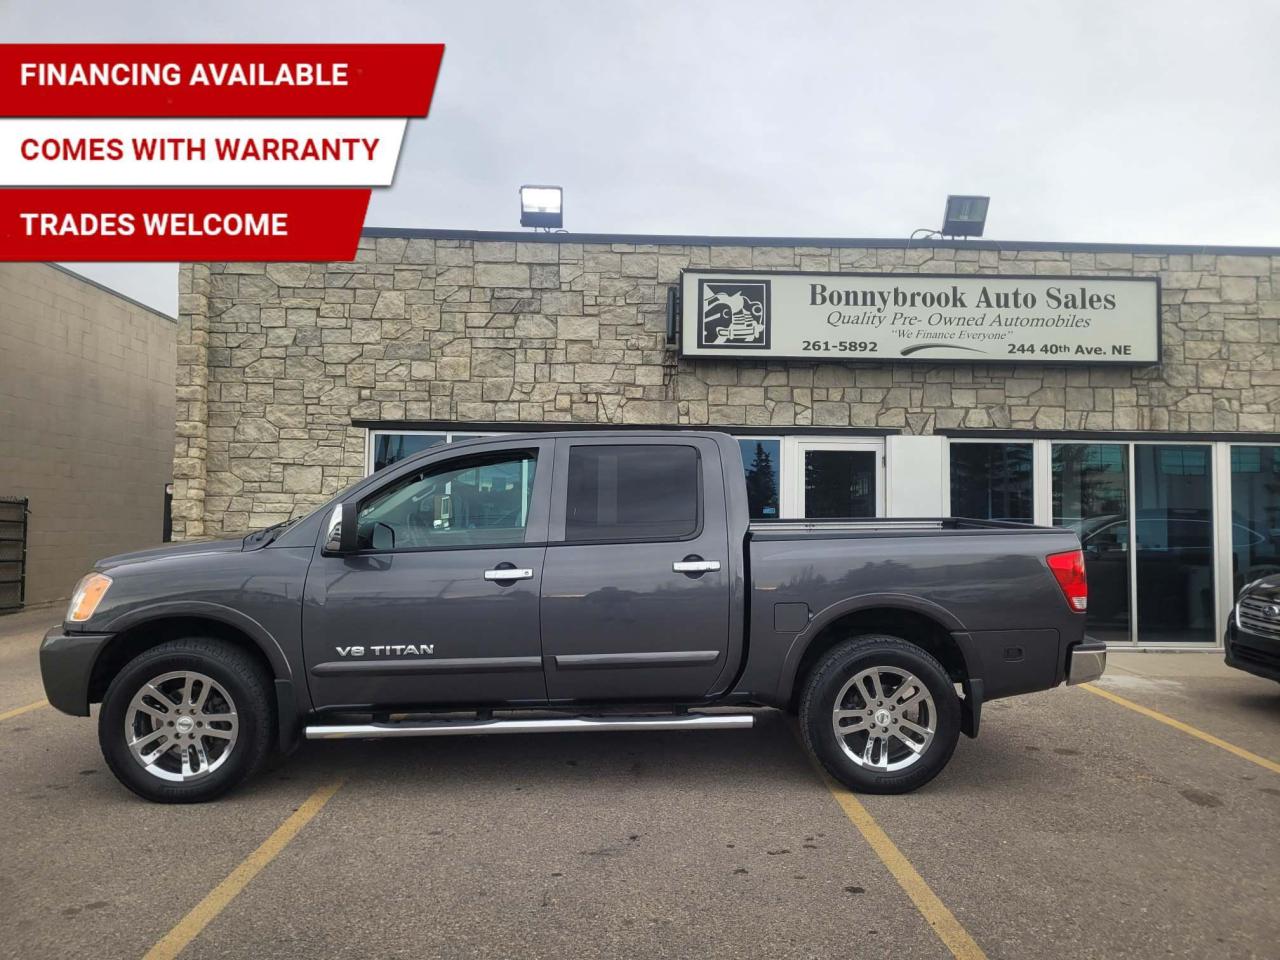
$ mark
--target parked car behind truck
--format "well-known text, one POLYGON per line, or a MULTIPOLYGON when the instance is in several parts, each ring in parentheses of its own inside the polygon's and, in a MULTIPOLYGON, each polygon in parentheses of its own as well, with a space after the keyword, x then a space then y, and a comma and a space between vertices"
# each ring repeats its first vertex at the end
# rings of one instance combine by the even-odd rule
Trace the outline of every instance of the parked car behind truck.
POLYGON ((52 705, 82 717, 99 701, 99 739, 108 764, 124 785, 151 801, 186 802, 215 798, 254 772, 273 749, 288 750, 301 740, 545 731, 734 728, 751 726, 753 705, 795 710, 807 745, 833 777, 859 791, 897 793, 920 787, 946 766, 961 732, 976 736, 984 701, 1096 678, 1105 664, 1105 647, 1085 637, 1086 588, 1080 543, 1069 530, 970 520, 750 521, 739 444, 723 433, 648 430, 502 436, 435 447, 371 475, 303 519, 233 539, 183 544, 107 558, 80 582, 63 625, 49 632, 40 648, 43 679, 52 705))

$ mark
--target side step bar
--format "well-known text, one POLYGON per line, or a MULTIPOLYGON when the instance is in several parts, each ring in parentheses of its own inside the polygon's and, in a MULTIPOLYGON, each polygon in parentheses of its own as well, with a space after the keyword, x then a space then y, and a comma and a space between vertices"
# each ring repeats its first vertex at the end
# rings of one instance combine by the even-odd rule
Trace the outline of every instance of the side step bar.
POLYGON ((754 716, 750 714, 684 714, 680 715, 507 719, 380 722, 306 726, 305 735, 308 740, 353 739, 528 733, 553 733, 599 731, 746 729, 754 726, 754 716))

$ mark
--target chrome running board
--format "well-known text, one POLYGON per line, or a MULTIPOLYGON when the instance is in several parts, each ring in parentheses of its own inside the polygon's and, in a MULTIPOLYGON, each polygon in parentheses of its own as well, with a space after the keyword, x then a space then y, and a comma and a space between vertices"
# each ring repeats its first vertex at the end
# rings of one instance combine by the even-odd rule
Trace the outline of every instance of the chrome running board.
POLYGON ((444 736, 483 734, 550 733, 601 731, 746 729, 754 725, 754 716, 750 714, 684 714, 676 715, 593 717, 379 722, 306 726, 305 737, 309 740, 444 736))

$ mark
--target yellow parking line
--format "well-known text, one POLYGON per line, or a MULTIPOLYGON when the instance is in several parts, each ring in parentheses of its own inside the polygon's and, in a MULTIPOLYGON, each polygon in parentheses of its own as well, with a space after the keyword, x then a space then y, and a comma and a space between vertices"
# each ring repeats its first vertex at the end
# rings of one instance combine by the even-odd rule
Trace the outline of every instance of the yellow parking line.
POLYGON ((1080 684, 1081 688, 1131 710, 1160 722, 1222 749, 1272 772, 1280 774, 1280 763, 1251 752, 1153 709, 1134 702, 1088 683, 1080 684))
POLYGON ((0 714, 0 721, 4 721, 24 714, 48 705, 48 699, 43 699, 36 702, 1 713, 0 714))
MULTIPOLYGON (((811 756, 814 768, 846 816, 858 830, 908 896, 933 931, 957 960, 987 960, 986 954, 897 847, 853 793, 834 781, 811 756)), ((798 739, 802 739, 798 729, 793 724, 793 731, 798 739)))
POLYGON ((311 821, 344 783, 341 779, 318 789, 252 853, 144 955, 143 960, 173 960, 211 922, 215 919, 252 879, 278 855, 307 823, 311 821))

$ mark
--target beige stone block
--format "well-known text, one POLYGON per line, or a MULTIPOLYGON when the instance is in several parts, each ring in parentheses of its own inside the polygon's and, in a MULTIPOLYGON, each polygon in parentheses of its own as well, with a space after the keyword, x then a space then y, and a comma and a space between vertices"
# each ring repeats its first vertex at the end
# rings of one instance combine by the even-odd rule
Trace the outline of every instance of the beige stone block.
POLYGON ((673 401, 658 401, 630 400, 621 408, 623 422, 662 425, 675 425, 678 421, 677 404, 673 401))
POLYGON ((405 294, 403 290, 384 290, 379 292, 377 299, 372 312, 372 317, 376 319, 381 318, 398 319, 407 317, 405 294))
POLYGON ((1258 320, 1254 319, 1226 318, 1225 322, 1224 337, 1229 342, 1239 342, 1243 343, 1256 342, 1261 339, 1261 328, 1258 320))
POLYGON ((556 324, 554 319, 540 314, 522 314, 517 317, 514 328, 515 336, 525 340, 534 339, 551 339, 556 337, 556 324))
POLYGON ((1217 259, 1217 272, 1224 277, 1259 277, 1268 275, 1271 271, 1270 258, 1265 256, 1248 256, 1220 255, 1217 259))
POLYGON ((546 291, 541 294, 541 311, 544 315, 553 316, 574 316, 583 314, 583 296, 581 292, 561 291, 546 291))
POLYGON ((584 252, 584 268, 585 272, 605 275, 618 276, 621 270, 621 257, 619 253, 598 251, 584 252))
POLYGON ((658 258, 656 254, 638 253, 634 254, 623 254, 621 258, 621 273, 623 277, 633 277, 656 278, 658 267, 658 258))
POLYGON ((1132 253, 1112 252, 1097 252, 1095 256, 1096 268, 1106 270, 1129 270, 1133 268, 1133 257, 1132 253))
MULTIPOLYGON (((1221 292, 1223 300, 1230 303, 1248 303, 1257 300, 1257 280, 1253 277, 1223 276, 1221 284, 1221 292)), ((1229 259, 1222 256, 1220 260, 1229 259)))
POLYGON ((710 268, 727 269, 750 269, 753 265, 752 248, 744 246, 718 245, 713 245, 709 248, 708 257, 710 268))
POLYGON ((526 288, 530 286, 530 268, 528 264, 518 263, 489 263, 477 262, 474 268, 476 284, 480 286, 526 288))
POLYGON ((554 264, 559 262, 559 244, 554 242, 517 242, 515 260, 522 262, 544 264, 554 264))
POLYGON ((516 260, 516 244, 512 242, 500 241, 496 242, 490 241, 476 241, 473 246, 473 254, 474 260, 477 264, 482 261, 497 262, 508 262, 516 260))
POLYGON ((439 380, 448 381, 467 381, 470 376, 470 356, 443 356, 436 361, 437 376, 439 380))
POLYGON ((323 473, 322 467, 291 464, 285 464, 283 470, 283 491, 290 493, 321 493, 323 473))
POLYGON ((595 341, 600 339, 600 329, 599 320, 595 317, 559 317, 556 321, 558 338, 562 340, 586 340, 595 341))

